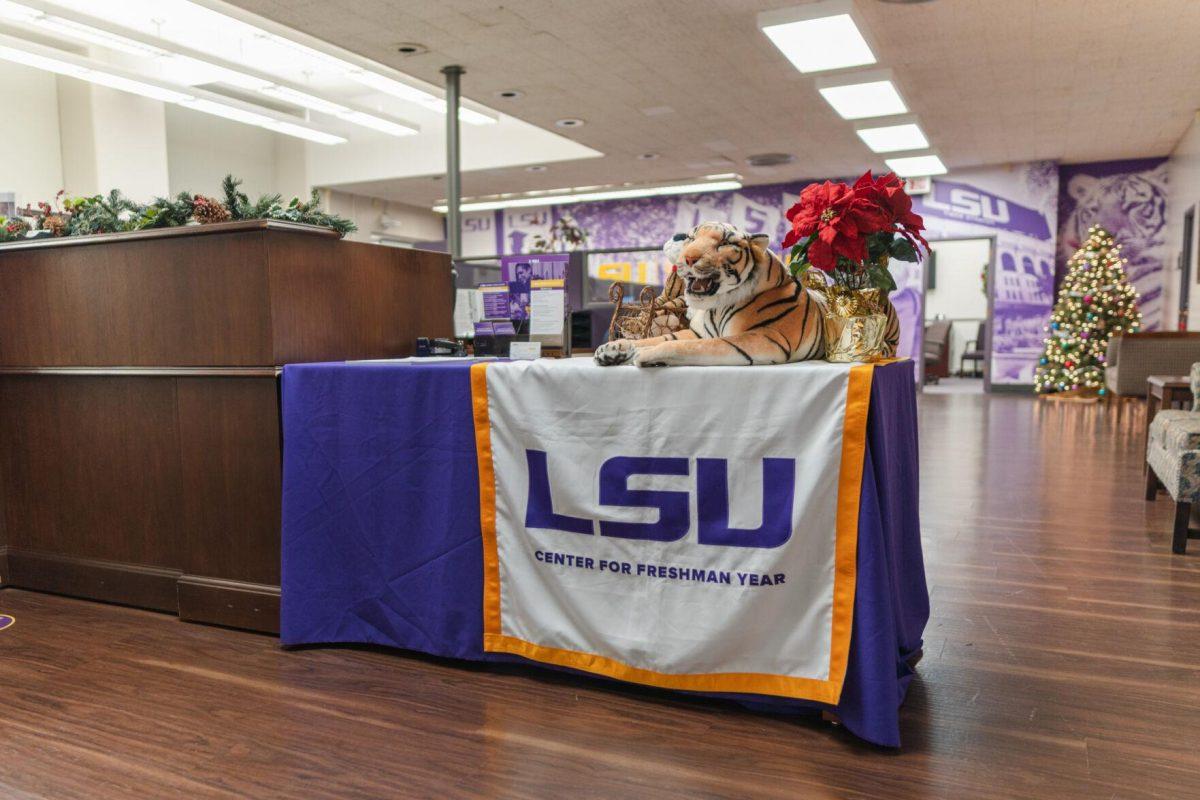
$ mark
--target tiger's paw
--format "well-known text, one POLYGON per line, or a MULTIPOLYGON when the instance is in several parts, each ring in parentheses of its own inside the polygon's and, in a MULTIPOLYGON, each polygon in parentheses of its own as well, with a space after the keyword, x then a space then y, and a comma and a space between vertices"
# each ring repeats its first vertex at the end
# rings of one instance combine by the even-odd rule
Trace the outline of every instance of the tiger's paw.
POLYGON ((595 363, 601 366, 610 366, 622 364, 631 361, 638 351, 631 340, 622 339, 605 343, 596 349, 593 356, 595 363))
POLYGON ((649 347, 637 349, 633 356, 634 363, 640 367, 652 367, 667 366, 676 362, 677 358, 672 348, 657 345, 649 347))

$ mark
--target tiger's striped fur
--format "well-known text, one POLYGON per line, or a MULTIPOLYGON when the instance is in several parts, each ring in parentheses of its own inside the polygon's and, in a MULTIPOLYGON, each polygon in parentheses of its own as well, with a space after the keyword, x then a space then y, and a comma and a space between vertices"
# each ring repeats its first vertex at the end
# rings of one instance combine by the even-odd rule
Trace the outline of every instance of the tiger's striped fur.
POLYGON ((823 309, 819 300, 792 277, 779 258, 767 248, 768 236, 751 236, 726 223, 709 222, 696 226, 682 243, 676 265, 688 311, 689 327, 676 333, 636 341, 620 340, 606 343, 596 350, 595 362, 607 366, 631 361, 640 366, 675 365, 727 365, 772 364, 823 358, 825 351, 823 309))

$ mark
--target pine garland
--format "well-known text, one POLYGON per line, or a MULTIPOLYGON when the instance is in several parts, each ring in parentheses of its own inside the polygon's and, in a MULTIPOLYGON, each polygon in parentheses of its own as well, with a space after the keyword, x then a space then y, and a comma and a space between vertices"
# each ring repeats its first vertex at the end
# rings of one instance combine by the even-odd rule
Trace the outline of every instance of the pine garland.
MULTIPOLYGON (((35 217, 37 235, 74 236, 175 227, 195 223, 207 224, 231 220, 279 220, 330 228, 344 236, 358 229, 349 219, 321 211, 319 193, 315 188, 307 202, 295 197, 285 206, 280 194, 261 195, 254 204, 239 188, 242 182, 228 174, 222 182, 223 200, 182 191, 173 198, 160 197, 145 205, 134 202, 115 189, 104 195, 62 199, 58 209, 60 192, 53 207, 48 203, 37 203, 37 209, 22 210, 22 215, 35 217)), ((24 239, 32 226, 21 216, 0 218, 0 242, 24 239)))

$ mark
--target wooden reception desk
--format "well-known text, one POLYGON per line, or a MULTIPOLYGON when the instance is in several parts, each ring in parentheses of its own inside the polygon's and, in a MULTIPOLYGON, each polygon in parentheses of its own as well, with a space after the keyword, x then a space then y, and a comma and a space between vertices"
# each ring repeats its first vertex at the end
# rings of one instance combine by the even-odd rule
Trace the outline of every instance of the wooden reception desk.
POLYGON ((452 336, 452 287, 448 255, 341 241, 332 231, 278 222, 252 221, 91 237, 30 241, 0 246, 0 584, 120 603, 175 613, 184 619, 274 632, 278 630, 280 550, 280 430, 278 372, 288 362, 411 356, 416 336, 452 336))

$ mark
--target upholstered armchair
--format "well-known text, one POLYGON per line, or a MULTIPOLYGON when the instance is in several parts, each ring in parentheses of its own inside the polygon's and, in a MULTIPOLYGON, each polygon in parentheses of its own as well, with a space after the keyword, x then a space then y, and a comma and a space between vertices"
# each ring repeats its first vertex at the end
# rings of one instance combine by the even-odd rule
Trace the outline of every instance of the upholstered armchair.
POLYGON ((1147 389, 1146 382, 1150 375, 1182 375, 1187 373, 1191 365, 1200 360, 1200 333, 1188 332, 1153 332, 1126 334, 1110 339, 1106 353, 1105 384, 1110 395, 1144 397, 1147 389))
POLYGON ((1150 425, 1147 440, 1147 472, 1146 498, 1149 502, 1155 500, 1160 489, 1165 488, 1176 504, 1172 548, 1173 552, 1181 554, 1186 551, 1192 503, 1200 501, 1200 362, 1191 366, 1190 377, 1194 401, 1193 410, 1162 410, 1155 415, 1150 425))

